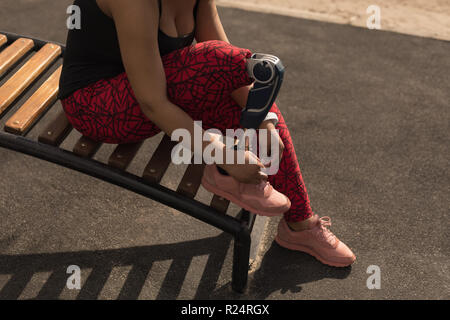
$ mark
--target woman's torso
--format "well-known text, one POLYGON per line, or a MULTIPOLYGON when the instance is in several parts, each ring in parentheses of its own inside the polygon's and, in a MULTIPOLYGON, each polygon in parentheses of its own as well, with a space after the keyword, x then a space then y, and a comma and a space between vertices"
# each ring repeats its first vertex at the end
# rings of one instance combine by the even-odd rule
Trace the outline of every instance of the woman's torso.
MULTIPOLYGON (((64 99, 77 90, 85 87, 100 80, 117 76, 125 71, 122 60, 114 21, 101 10, 95 0, 75 0, 74 5, 78 6, 81 10, 81 29, 77 29, 69 30, 67 38, 66 49, 64 56, 63 68, 60 80, 59 99, 64 99)), ((161 56, 181 48, 191 45, 194 39, 195 27, 193 32, 180 37, 171 37, 167 35, 159 29, 158 40, 161 56)), ((198 0, 194 8, 194 19, 196 19, 198 0)), ((160 16, 161 14, 161 0, 159 0, 160 16)))

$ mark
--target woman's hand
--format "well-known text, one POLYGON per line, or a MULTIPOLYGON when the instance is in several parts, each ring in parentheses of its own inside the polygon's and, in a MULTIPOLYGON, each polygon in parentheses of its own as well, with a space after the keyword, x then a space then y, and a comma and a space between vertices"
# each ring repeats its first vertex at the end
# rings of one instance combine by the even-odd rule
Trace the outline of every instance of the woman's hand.
MULTIPOLYGON (((264 164, 261 161, 255 154, 249 151, 245 151, 245 164, 237 164, 237 160, 232 164, 223 164, 217 165, 223 169, 231 176, 240 182, 244 183, 253 184, 258 184, 263 181, 267 181, 268 176, 260 170, 265 168, 264 164)), ((236 151, 235 153, 235 161, 237 158, 236 151)))

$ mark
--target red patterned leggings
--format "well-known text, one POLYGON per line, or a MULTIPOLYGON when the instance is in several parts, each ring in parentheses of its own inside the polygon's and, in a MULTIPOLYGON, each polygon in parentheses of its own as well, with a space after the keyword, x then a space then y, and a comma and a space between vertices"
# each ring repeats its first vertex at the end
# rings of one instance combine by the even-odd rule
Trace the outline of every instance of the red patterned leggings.
MULTIPOLYGON (((203 129, 216 128, 225 133, 226 129, 239 129, 241 107, 229 96, 234 90, 252 83, 246 70, 246 59, 252 55, 249 50, 235 47, 223 41, 207 41, 172 52, 162 58, 167 80, 167 91, 170 101, 184 110, 195 120, 202 120, 203 129)), ((75 92, 70 96, 62 100, 64 110, 73 127, 85 136, 98 141, 115 144, 136 142, 157 135, 161 130, 144 115, 134 95, 126 74, 122 73, 114 78, 104 79, 75 92)), ((279 121, 276 127, 285 146, 278 173, 268 177, 274 188, 288 196, 291 201, 291 208, 285 215, 286 220, 290 222, 302 221, 312 216, 312 212, 292 141, 287 127, 278 107, 274 104, 270 110, 278 115, 279 121)))

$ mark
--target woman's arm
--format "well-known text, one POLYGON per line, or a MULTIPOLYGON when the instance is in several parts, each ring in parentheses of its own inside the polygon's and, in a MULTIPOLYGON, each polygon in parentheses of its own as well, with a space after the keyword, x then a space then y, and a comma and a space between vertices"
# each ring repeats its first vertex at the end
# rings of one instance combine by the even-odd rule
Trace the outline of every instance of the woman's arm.
POLYGON ((159 14, 157 0, 133 0, 131 4, 130 0, 107 0, 108 8, 116 26, 123 63, 129 80, 137 100, 144 114, 165 133, 171 136, 174 130, 181 128, 187 129, 191 134, 191 146, 194 146, 194 123, 192 118, 180 108, 169 101, 167 94, 165 71, 160 55, 158 43, 159 14))
POLYGON ((202 42, 210 40, 220 40, 230 43, 225 32, 218 13, 216 5, 215 0, 199 0, 196 26, 197 24, 195 37, 198 42, 202 42))

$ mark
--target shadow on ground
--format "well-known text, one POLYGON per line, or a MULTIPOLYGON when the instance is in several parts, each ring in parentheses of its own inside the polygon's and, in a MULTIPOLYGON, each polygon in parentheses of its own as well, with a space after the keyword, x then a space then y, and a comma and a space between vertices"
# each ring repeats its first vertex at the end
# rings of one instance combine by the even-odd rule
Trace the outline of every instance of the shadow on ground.
MULTIPOLYGON (((324 265, 310 255, 300 252, 295 252, 281 247, 274 242, 265 253, 259 268, 250 276, 249 286, 245 295, 234 294, 233 299, 253 299, 257 300, 268 299, 272 299, 271 295, 278 292, 282 294, 291 293, 302 295, 302 284, 313 283, 323 279, 345 279, 350 275, 352 268, 336 268, 324 265)), ((230 293, 227 287, 222 287, 215 292, 212 299, 230 298, 230 293)))
POLYGON ((18 299, 35 273, 51 272, 51 274, 37 295, 35 299, 58 299, 66 286, 67 280, 70 275, 66 273, 68 267, 76 261, 81 270, 92 269, 78 294, 76 299, 98 299, 113 269, 117 267, 132 266, 118 296, 118 299, 137 299, 141 293, 148 276, 150 270, 155 262, 168 260, 172 261, 158 293, 156 299, 177 299, 193 257, 207 255, 208 259, 196 292, 196 298, 207 299, 209 295, 214 289, 222 268, 228 248, 232 239, 229 235, 223 233, 216 237, 165 245, 145 246, 112 250, 106 250, 18 255, 0 255, 0 274, 13 274, 0 292, 0 299, 18 299))
POLYGON ((301 293, 303 284, 315 282, 326 278, 335 279, 345 279, 351 274, 351 267, 343 268, 338 268, 327 266, 321 263, 313 257, 305 253, 288 250, 273 242, 271 246, 264 256, 260 267, 253 276, 250 289, 253 298, 258 299, 264 299, 269 298, 272 293, 279 291, 282 295, 288 292, 293 293, 301 293))
POLYGON ((138 299, 146 283, 153 264, 158 261, 172 260, 171 264, 155 299, 177 299, 185 279, 192 260, 196 256, 208 255, 208 259, 195 294, 195 299, 230 299, 230 294, 233 299, 265 299, 276 291, 297 293, 301 292, 303 284, 320 280, 325 278, 344 279, 350 274, 352 268, 332 268, 322 264, 309 255, 284 249, 274 243, 266 253, 258 270, 251 275, 252 281, 246 295, 232 292, 230 282, 215 290, 232 237, 223 233, 216 237, 173 244, 137 247, 120 249, 21 255, 0 255, 0 274, 12 275, 0 292, 0 299, 18 299, 36 273, 51 273, 34 299, 58 299, 66 287, 68 278, 67 268, 76 261, 81 270, 91 270, 76 298, 80 300, 87 299, 98 299, 114 268, 126 266, 132 267, 116 299, 138 299), (275 275, 272 270, 278 270, 275 275))

